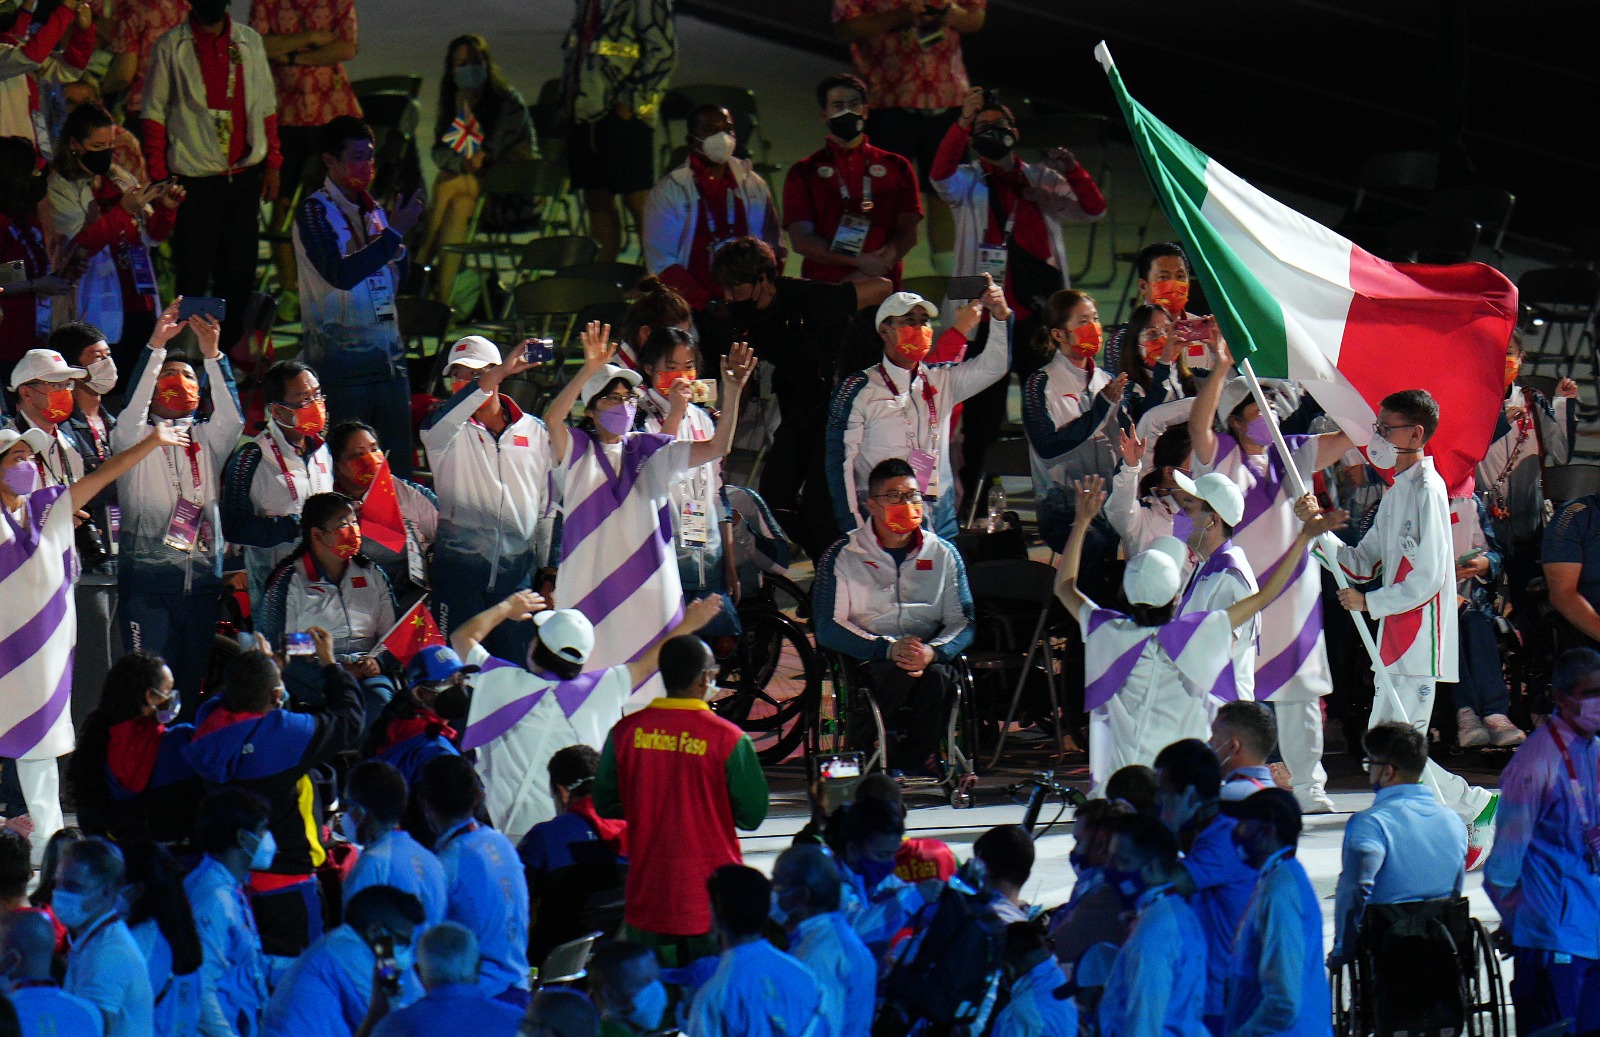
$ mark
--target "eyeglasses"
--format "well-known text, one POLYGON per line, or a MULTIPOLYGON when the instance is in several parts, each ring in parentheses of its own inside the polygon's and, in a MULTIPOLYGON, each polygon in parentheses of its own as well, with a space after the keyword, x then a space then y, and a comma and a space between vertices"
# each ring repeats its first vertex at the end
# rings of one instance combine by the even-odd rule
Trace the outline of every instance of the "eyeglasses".
POLYGON ((637 393, 624 394, 612 393, 599 398, 600 402, 605 402, 614 405, 624 405, 630 403, 637 403, 641 398, 637 393))
POLYGON ((904 503, 909 504, 921 503, 924 499, 921 493, 917 491, 909 491, 902 493, 889 493, 873 495, 871 499, 877 500, 887 505, 904 503))
POLYGON ((1380 422, 1375 422, 1372 426, 1372 431, 1382 438, 1387 439, 1390 433, 1414 427, 1419 427, 1417 423, 1411 423, 1396 425, 1387 425, 1380 422))
POLYGON ((298 409, 316 403, 326 401, 326 395, 320 392, 318 392, 313 395, 301 399, 297 401, 287 400, 283 401, 282 406, 292 409, 298 409))
POLYGON ((72 388, 74 382, 70 380, 48 381, 38 380, 29 384, 37 391, 46 392, 52 392, 72 388))
POLYGON ((1375 766, 1387 766, 1391 765, 1390 761, 1383 760, 1366 757, 1362 761, 1362 765, 1363 769, 1369 769, 1375 766))

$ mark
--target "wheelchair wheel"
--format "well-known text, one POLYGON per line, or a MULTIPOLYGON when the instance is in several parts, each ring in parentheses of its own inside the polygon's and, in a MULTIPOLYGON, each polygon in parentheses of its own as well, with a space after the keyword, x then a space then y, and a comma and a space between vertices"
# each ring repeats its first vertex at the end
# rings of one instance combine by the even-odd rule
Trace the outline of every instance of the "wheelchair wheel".
POLYGON ((1474 1037, 1504 1037, 1509 1032, 1508 1017, 1508 1004, 1500 960, 1486 927, 1474 918, 1471 956, 1474 960, 1462 963, 1468 978, 1470 1003, 1467 1030, 1474 1037))
POLYGON ((765 571, 760 574, 761 584, 757 600, 769 605, 799 623, 809 625, 811 618, 811 608, 810 595, 791 579, 780 574, 765 571))
POLYGON ((751 738, 764 766, 787 759, 805 736, 811 719, 821 700, 822 665, 808 635, 798 622, 768 604, 756 603, 740 609, 743 632, 727 656, 720 660, 718 683, 724 694, 711 704, 720 716, 739 725, 751 738))
POLYGON ((1333 1032, 1336 1037, 1365 1037, 1365 1027, 1361 1026, 1357 990, 1356 969, 1351 965, 1347 964, 1329 969, 1329 975, 1333 1012, 1333 1032))

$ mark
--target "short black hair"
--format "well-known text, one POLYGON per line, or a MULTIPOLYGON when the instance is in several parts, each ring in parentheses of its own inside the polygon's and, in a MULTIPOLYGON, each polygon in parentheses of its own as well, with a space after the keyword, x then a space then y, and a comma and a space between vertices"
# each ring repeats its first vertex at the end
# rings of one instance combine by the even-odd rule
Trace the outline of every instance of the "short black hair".
POLYGON ((1004 960, 1015 967, 1040 952, 1049 950, 1049 945, 1038 923, 1026 921, 1008 923, 1004 930, 1004 960))
POLYGON ((317 129, 317 137, 319 150, 322 155, 341 156, 349 141, 375 141, 374 131, 360 118, 350 115, 341 115, 329 120, 317 129))
POLYGON ((1586 677, 1600 676, 1600 653, 1588 647, 1576 647, 1567 650, 1558 657, 1552 675, 1552 687, 1555 694, 1564 697, 1571 694, 1586 677))
POLYGON ((105 340, 105 333, 94 324, 83 321, 70 321, 60 325, 51 332, 47 340, 47 347, 61 354, 64 360, 71 366, 80 366, 79 360, 83 352, 90 347, 105 340))
POLYGON ((753 868, 737 864, 727 864, 716 869, 707 881, 707 889, 713 911, 722 928, 731 935, 738 937, 757 935, 763 930, 770 912, 771 902, 771 884, 765 875, 753 868))
POLYGON ((231 712, 264 712, 273 706, 276 689, 282 685, 281 674, 275 659, 265 651, 245 651, 229 661, 224 671, 224 703, 231 712))
POLYGON ((1140 815, 1154 817, 1158 812, 1157 799, 1158 782, 1154 770, 1147 766, 1134 764, 1123 767, 1113 773, 1107 781, 1104 793, 1107 799, 1124 801, 1140 815))
POLYGON ((1277 730, 1274 712, 1263 703, 1242 700, 1225 703, 1219 707, 1214 725, 1220 725, 1237 734, 1243 742, 1247 743, 1254 754, 1264 758, 1270 755, 1277 745, 1277 730))
POLYGON ((381 925, 393 929, 405 928, 406 922, 413 931, 428 919, 420 899, 412 894, 387 885, 376 885, 363 888, 353 895, 344 909, 344 921, 360 934, 373 925, 381 925))
POLYGON ((1419 779, 1429 759, 1427 742, 1423 735, 1408 724, 1394 721, 1388 721, 1374 725, 1363 735, 1362 744, 1367 756, 1392 765, 1399 774, 1412 780, 1419 779))
POLYGON ((597 776, 600 754, 592 747, 583 743, 559 749, 550 759, 547 766, 548 774, 553 784, 574 793, 597 776))
POLYGON ((471 814, 483 797, 482 785, 472 763, 462 756, 451 754, 436 757, 423 766, 419 782, 419 791, 422 801, 441 817, 455 818, 471 814))
POLYGON ((903 811, 895 805, 876 799, 859 799, 845 807, 840 830, 841 839, 846 846, 858 846, 877 836, 887 834, 904 834, 905 820, 903 811))
POLYGON ((1251 819, 1270 824, 1280 845, 1292 847, 1297 844, 1303 825, 1300 809, 1292 793, 1275 787, 1270 787, 1258 791, 1232 805, 1229 812, 1237 820, 1251 819))
POLYGON ((1219 796, 1222 777, 1221 765, 1216 755, 1205 742, 1195 739, 1184 739, 1164 747, 1154 760, 1159 782, 1163 783, 1172 791, 1181 793, 1185 788, 1193 788, 1202 802, 1214 800, 1219 796))
POLYGON ((746 236, 731 239, 714 253, 711 263, 711 274, 719 286, 728 287, 776 279, 778 268, 775 252, 768 243, 758 237, 746 236))
POLYGON ((636 961, 655 960, 655 950, 645 945, 625 940, 615 940, 594 951, 587 964, 588 979, 591 992, 598 991, 610 1003, 614 996, 626 994, 623 975, 636 961))
POLYGON ((833 89, 848 88, 858 91, 864 103, 870 102, 870 94, 866 83, 858 76, 851 73, 841 72, 824 77, 816 86, 816 96, 819 109, 825 109, 827 105, 827 96, 833 89))
POLYGON ((884 484, 893 479, 907 477, 915 478, 915 471, 908 461, 902 458, 894 457, 881 461, 871 469, 868 479, 869 493, 876 493, 884 484))
POLYGON ((326 441, 332 460, 337 461, 344 450, 349 439, 359 432, 366 432, 377 440, 378 434, 372 426, 362 421, 354 419, 346 419, 332 426, 327 433, 326 441))
POLYGON ((1432 438, 1439 425, 1440 411, 1437 401, 1426 389, 1408 389, 1389 394, 1380 402, 1380 409, 1388 410, 1423 428, 1425 441, 1432 438))
POLYGON ((663 642, 658 654, 658 666, 663 684, 668 694, 680 696, 689 690, 709 664, 714 664, 714 656, 704 641, 694 634, 683 634, 663 642))
POLYGON ((991 877, 1021 886, 1028 881, 1035 858, 1035 848, 1032 838, 1020 825, 1004 824, 992 828, 979 837, 973 845, 973 853, 981 859, 991 877))
POLYGON ((0 829, 0 898, 12 901, 19 900, 26 895, 28 884, 32 876, 31 845, 28 838, 10 829, 0 829))
POLYGON ((1138 278, 1147 281, 1155 259, 1162 257, 1176 257, 1182 260, 1187 268, 1189 264, 1184 250, 1178 243, 1170 241, 1149 244, 1136 255, 1135 264, 1138 278))
POLYGON ((701 127, 702 121, 720 115, 727 115, 732 121, 732 113, 724 106, 712 103, 703 103, 696 106, 689 111, 685 120, 688 135, 700 140, 702 136, 698 131, 701 127))
POLYGON ((1113 818, 1110 828, 1114 836, 1120 837, 1130 844, 1135 854, 1143 861, 1153 861, 1169 872, 1176 866, 1180 848, 1175 834, 1157 819, 1141 814, 1113 818))
POLYGON ((353 768, 347 777, 345 791, 348 798, 362 807, 365 812, 380 823, 396 824, 404 817, 408 799, 407 783, 400 771, 390 764, 381 760, 365 760, 353 768))
POLYGON ((264 400, 268 403, 282 403, 286 396, 288 382, 306 373, 316 374, 308 364, 293 359, 277 361, 268 368, 261 377, 261 388, 264 400))
POLYGON ((270 807, 267 801, 257 793, 238 787, 224 786, 207 795, 200 803, 195 821, 195 838, 200 851, 218 855, 239 846, 239 834, 244 831, 254 832, 270 819, 270 807))
POLYGON ((662 325, 654 328, 644 344, 637 349, 636 356, 640 367, 656 370, 674 350, 681 346, 687 346, 691 349, 697 372, 701 362, 699 351, 692 336, 681 328, 673 325, 662 325))

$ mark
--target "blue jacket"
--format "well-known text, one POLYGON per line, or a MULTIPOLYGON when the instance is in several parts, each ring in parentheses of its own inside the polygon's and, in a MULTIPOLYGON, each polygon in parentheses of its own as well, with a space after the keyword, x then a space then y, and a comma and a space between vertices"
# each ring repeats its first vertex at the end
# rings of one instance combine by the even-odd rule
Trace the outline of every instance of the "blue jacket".
POLYGON ((477 938, 481 960, 477 988, 488 997, 495 997, 511 989, 529 990, 527 945, 530 922, 529 894, 520 858, 511 842, 502 833, 474 822, 441 832, 434 847, 445 876, 447 889, 447 918, 472 930, 477 938))
POLYGON ((996 1017, 989 1037, 1077 1037, 1079 1030, 1078 1008, 1073 998, 1056 999, 1054 991, 1066 984, 1066 976, 1053 957, 1045 960, 1012 982, 1009 1001, 996 1017))
POLYGON ((1225 1033, 1233 1037, 1330 1037, 1332 1030, 1331 994, 1324 962, 1320 903, 1301 864, 1284 848, 1263 864, 1255 893, 1235 939, 1229 971, 1225 1033))
MULTIPOLYGON (((811 917, 799 922, 789 934, 791 955, 812 971, 822 991, 822 1010, 831 1025, 834 1037, 869 1037, 875 1008, 877 965, 871 953, 840 912, 832 912, 811 917)), ((1075 1031, 1065 1037, 1077 1037, 1075 1031)))
POLYGON ((426 916, 425 926, 430 928, 445 920, 447 899, 446 878, 438 858, 403 830, 397 829, 383 833, 376 841, 362 847, 355 864, 342 884, 341 899, 346 907, 356 893, 370 886, 385 885, 416 896, 422 905, 426 916))
POLYGON ((1218 814, 1199 832, 1182 862, 1197 887, 1189 902, 1205 933, 1207 953, 1207 980, 1204 1015, 1219 1017, 1223 1014, 1228 962, 1235 933, 1249 903, 1257 882, 1257 872, 1241 861, 1232 843, 1232 832, 1237 822, 1233 818, 1218 814))
POLYGON ((469 984, 448 984, 430 990, 416 1002, 385 1017, 373 1031, 372 1037, 439 1037, 446 1034, 460 1034, 475 1037, 515 1037, 523 1014, 512 1006, 485 996, 476 986, 469 984))
POLYGON ((1137 902, 1138 921, 1115 959, 1098 1010, 1101 1037, 1210 1037, 1202 1019, 1207 970, 1205 935, 1194 912, 1168 885, 1145 891, 1137 902))
POLYGON ((696 1037, 829 1037, 831 1028, 821 1015, 822 997, 820 986, 809 969, 789 955, 777 950, 763 939, 733 947, 722 954, 712 978, 696 993, 685 1032, 696 1037))

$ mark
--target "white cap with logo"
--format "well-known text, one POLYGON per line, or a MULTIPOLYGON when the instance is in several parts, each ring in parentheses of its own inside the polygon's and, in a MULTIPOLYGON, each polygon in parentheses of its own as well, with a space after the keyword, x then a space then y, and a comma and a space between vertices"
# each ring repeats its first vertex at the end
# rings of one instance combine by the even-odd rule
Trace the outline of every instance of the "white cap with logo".
POLYGON ((13 370, 9 386, 13 391, 26 383, 36 381, 53 382, 88 378, 88 372, 84 369, 68 365, 60 353, 51 349, 35 349, 27 351, 13 370))
POLYGON ((580 394, 580 400, 586 407, 592 404, 594 398, 613 380, 622 379, 635 389, 642 384, 643 378, 639 373, 619 365, 609 364, 588 378, 584 384, 580 394))
POLYGON ((938 318, 939 309, 932 303, 915 293, 902 291, 892 294, 882 302, 876 312, 875 326, 881 325, 890 318, 903 315, 919 308, 931 318, 938 318))
POLYGON ((459 366, 478 371, 502 363, 501 354, 497 347, 486 338, 476 335, 469 335, 459 340, 452 346, 447 359, 447 367, 459 366))

